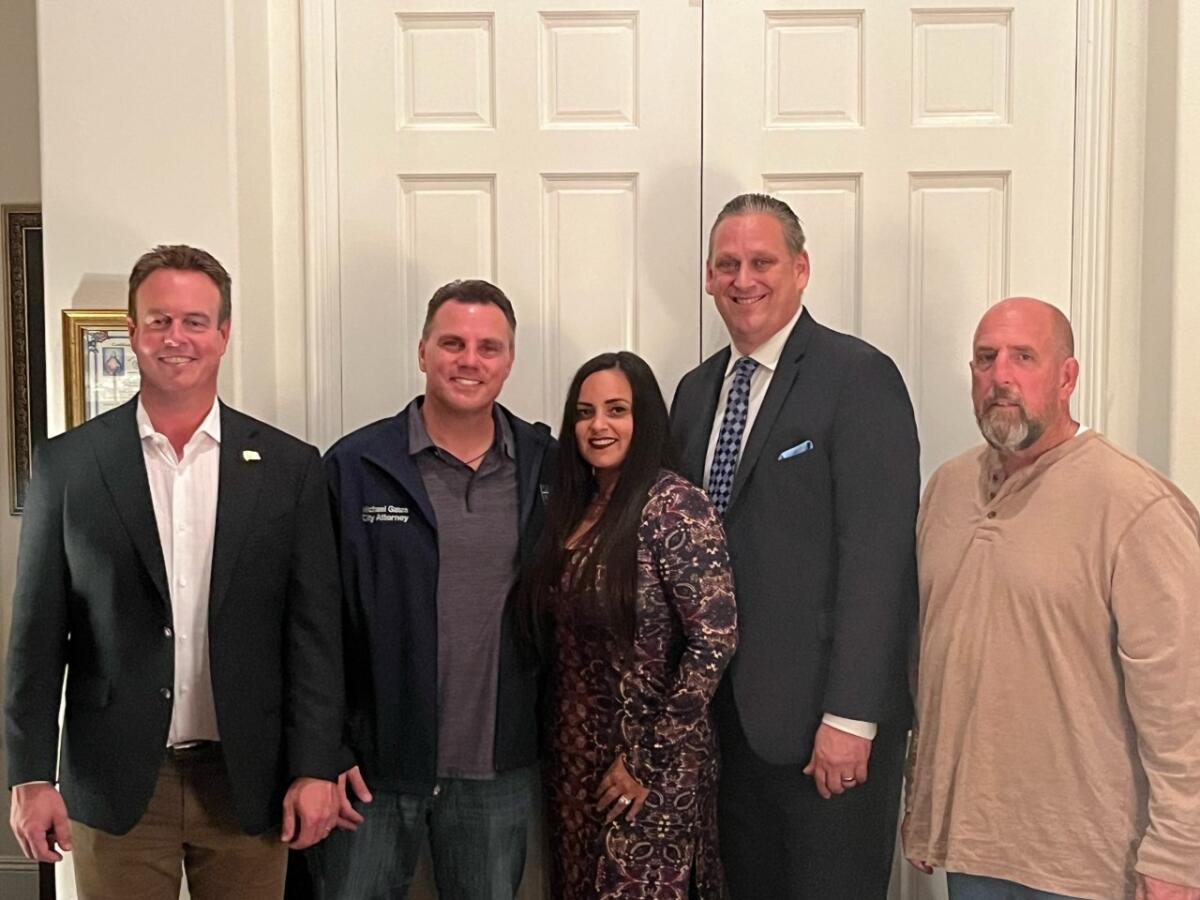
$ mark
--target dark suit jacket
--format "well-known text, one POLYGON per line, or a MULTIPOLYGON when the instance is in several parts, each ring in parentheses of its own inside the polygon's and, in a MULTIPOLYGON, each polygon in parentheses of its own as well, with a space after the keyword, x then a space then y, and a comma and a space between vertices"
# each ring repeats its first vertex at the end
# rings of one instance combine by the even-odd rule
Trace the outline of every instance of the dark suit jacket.
MULTIPOLYGON (((911 711, 905 670, 916 607, 914 532, 919 490, 919 449, 912 407, 902 378, 890 359, 865 342, 818 325, 805 309, 789 337, 739 461, 725 521, 738 605, 740 645, 728 672, 742 727, 755 753, 773 764, 806 763, 823 712, 879 723, 907 723, 911 711), (781 452, 810 440, 812 449, 780 461, 781 452)), ((701 485, 707 445, 730 352, 726 347, 683 378, 672 403, 672 428, 681 456, 681 474, 701 485)))
MULTIPOLYGON (((140 819, 151 796, 164 755, 172 707, 174 656, 170 597, 137 425, 135 400, 45 443, 37 456, 24 516, 9 650, 5 712, 9 784, 58 780, 71 817, 111 833, 124 834, 140 819), (65 667, 67 682, 59 779, 55 779, 59 739, 58 711, 65 667)), ((222 404, 218 499, 208 615, 211 671, 218 726, 239 820, 246 832, 259 833, 279 822, 283 790, 294 776, 336 778, 343 711, 340 600, 335 550, 317 450, 222 404), (246 460, 244 451, 257 451, 258 460, 246 460)))

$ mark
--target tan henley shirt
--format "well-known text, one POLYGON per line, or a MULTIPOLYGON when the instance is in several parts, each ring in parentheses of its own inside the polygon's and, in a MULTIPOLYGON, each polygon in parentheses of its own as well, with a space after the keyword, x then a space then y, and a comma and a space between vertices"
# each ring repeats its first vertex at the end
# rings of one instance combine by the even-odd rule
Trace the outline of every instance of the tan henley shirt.
POLYGON ((1005 480, 995 451, 977 448, 940 467, 927 487, 918 523, 921 635, 917 684, 918 736, 914 745, 905 837, 906 856, 957 871, 1012 880, 1038 889, 1097 900, 1133 897, 1135 870, 1179 884, 1200 885, 1200 542, 1196 509, 1179 490, 1150 467, 1091 430, 1068 440, 1005 480))

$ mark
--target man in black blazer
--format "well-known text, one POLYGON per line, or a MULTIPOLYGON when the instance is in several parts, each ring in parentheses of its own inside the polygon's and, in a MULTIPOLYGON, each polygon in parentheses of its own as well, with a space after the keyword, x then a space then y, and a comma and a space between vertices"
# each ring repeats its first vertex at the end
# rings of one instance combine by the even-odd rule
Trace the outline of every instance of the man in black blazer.
POLYGON ((55 846, 73 851, 79 897, 177 898, 183 870, 193 898, 281 898, 287 846, 305 847, 327 835, 337 818, 336 791, 343 712, 339 587, 331 524, 317 450, 217 401, 217 374, 230 332, 230 278, 218 261, 203 251, 180 245, 159 247, 141 257, 130 276, 128 329, 142 378, 138 397, 44 444, 36 461, 22 531, 8 663, 5 719, 13 829, 27 857, 49 862, 62 859, 55 846), (66 699, 59 764, 59 707, 65 669, 66 699))
POLYGON ((892 856, 906 734, 911 711, 905 668, 915 612, 914 528, 919 488, 918 444, 912 407, 900 374, 891 360, 867 343, 816 324, 800 301, 811 271, 800 224, 788 205, 766 195, 746 194, 729 201, 712 227, 705 284, 728 328, 733 342, 683 378, 673 400, 672 421, 685 476, 705 487, 724 516, 738 599, 740 646, 714 703, 722 744, 723 767, 719 801, 722 854, 733 899, 806 898, 857 900, 886 896, 892 856))

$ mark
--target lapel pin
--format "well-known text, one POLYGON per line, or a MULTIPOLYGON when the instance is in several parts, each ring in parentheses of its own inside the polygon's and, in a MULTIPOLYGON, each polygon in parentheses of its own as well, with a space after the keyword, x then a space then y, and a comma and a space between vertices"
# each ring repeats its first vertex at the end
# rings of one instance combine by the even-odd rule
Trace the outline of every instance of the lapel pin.
POLYGON ((250 462, 261 461, 261 456, 257 451, 253 450, 242 450, 242 457, 244 461, 250 462))

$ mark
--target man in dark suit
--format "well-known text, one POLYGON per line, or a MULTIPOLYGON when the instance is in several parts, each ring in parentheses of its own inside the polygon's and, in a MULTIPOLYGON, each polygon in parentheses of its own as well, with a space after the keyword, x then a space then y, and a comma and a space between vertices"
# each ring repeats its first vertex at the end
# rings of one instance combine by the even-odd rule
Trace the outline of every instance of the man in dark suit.
POLYGON ((343 711, 339 589, 331 524, 317 450, 217 401, 217 375, 230 332, 230 277, 206 252, 177 245, 159 247, 141 257, 130 276, 128 329, 142 374, 139 397, 46 443, 38 455, 23 524, 9 653, 5 714, 13 829, 27 857, 48 862, 62 859, 55 846, 73 851, 79 897, 177 898, 185 870, 192 898, 281 898, 287 847, 306 847, 328 834, 337 817, 336 790, 343 711), (67 670, 60 766, 58 714, 67 670))
POLYGON ((730 332, 732 343, 684 377, 673 400, 672 420, 685 476, 705 487, 724 517, 738 598, 740 646, 713 705, 721 735, 723 766, 719 802, 722 855, 734 900, 777 898, 856 900, 885 897, 891 865, 905 740, 911 710, 905 674, 915 608, 914 527, 919 490, 918 445, 912 407, 900 374, 890 359, 861 340, 823 328, 801 306, 810 271, 801 225, 788 205, 765 195, 745 194, 727 203, 712 227, 705 284, 730 332))

